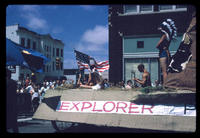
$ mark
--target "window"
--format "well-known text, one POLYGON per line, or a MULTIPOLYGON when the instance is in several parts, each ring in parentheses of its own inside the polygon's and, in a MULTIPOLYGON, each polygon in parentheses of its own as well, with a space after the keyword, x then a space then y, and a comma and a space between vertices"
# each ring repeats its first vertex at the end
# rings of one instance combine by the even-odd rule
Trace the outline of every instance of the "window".
POLYGON ((21 38, 21 46, 25 47, 25 38, 21 38))
POLYGON ((174 11, 178 10, 176 11, 185 10, 183 11, 187 10, 187 6, 185 5, 159 5, 159 11, 174 11))
POLYGON ((159 60, 156 58, 125 58, 124 61, 124 78, 125 82, 128 80, 132 79, 133 75, 133 73, 131 78, 131 72, 134 71, 135 71, 135 76, 140 79, 142 79, 142 73, 139 72, 137 68, 138 65, 142 63, 150 74, 151 76, 151 82, 153 83, 157 80, 159 80, 159 71, 160 73, 159 68, 160 68, 159 64, 159 60))
POLYGON ((160 5, 159 8, 159 10, 172 10, 173 8, 173 6, 171 5, 160 5))
POLYGON ((30 39, 27 39, 27 48, 30 49, 30 39))
POLYGON ((144 41, 137 41, 137 48, 144 48, 144 41))
POLYGON ((124 13, 130 13, 137 12, 137 5, 125 5, 124 8, 124 13))
POLYGON ((61 57, 63 57, 63 49, 61 49, 61 57))
POLYGON ((142 12, 146 12, 153 11, 153 5, 141 5, 140 8, 141 13, 142 12))
POLYGON ((149 12, 153 12, 153 5, 124 5, 124 12, 125 14, 138 13, 149 12))
POLYGON ((176 9, 183 9, 188 7, 185 5, 176 5, 176 9))
POLYGON ((36 50, 36 42, 34 40, 33 45, 33 50, 36 50))
POLYGON ((58 58, 59 54, 59 48, 56 48, 56 55, 58 58))

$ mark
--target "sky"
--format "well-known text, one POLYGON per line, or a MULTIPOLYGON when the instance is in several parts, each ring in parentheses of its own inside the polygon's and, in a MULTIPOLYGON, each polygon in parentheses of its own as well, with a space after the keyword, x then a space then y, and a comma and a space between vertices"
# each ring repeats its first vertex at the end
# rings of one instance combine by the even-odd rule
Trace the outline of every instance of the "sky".
POLYGON ((96 61, 103 61, 108 60, 108 5, 9 5, 6 9, 6 26, 11 25, 18 24, 21 26, 26 28, 39 34, 49 34, 55 39, 61 40, 64 44, 64 69, 73 69, 78 68, 73 50, 75 49, 79 51, 87 54, 92 57, 94 57, 96 61))

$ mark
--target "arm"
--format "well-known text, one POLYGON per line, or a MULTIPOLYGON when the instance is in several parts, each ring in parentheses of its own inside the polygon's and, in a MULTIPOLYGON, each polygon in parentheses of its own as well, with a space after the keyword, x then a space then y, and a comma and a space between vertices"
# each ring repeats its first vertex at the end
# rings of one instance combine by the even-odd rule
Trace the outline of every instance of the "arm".
POLYGON ((86 84, 89 84, 91 80, 91 71, 89 74, 88 83, 86 84))
POLYGON ((146 80, 147 73, 146 75, 145 72, 142 76, 142 80, 137 79, 139 78, 134 78, 134 80, 141 84, 145 84, 146 80))
POLYGON ((80 84, 81 74, 80 72, 79 77, 77 82, 78 86, 80 84))
POLYGON ((156 48, 160 48, 159 47, 162 42, 166 37, 166 34, 163 34, 158 43, 156 46, 156 48))
POLYGON ((92 89, 92 86, 86 85, 82 85, 81 83, 80 87, 83 88, 87 88, 92 89))

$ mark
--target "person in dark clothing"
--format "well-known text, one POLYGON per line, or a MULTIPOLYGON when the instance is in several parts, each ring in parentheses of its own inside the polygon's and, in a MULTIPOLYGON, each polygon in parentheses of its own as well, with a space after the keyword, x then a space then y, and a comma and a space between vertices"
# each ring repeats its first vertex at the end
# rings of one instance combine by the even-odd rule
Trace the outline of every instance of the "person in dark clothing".
POLYGON ((6 87, 7 85, 6 90, 6 125, 7 131, 9 128, 13 128, 12 129, 14 133, 18 133, 17 115, 17 93, 16 95, 17 83, 13 80, 11 78, 11 71, 7 69, 6 72, 6 87))
POLYGON ((142 87, 152 86, 151 85, 150 73, 145 69, 143 64, 139 64, 141 65, 138 65, 138 70, 141 72, 143 72, 142 79, 143 80, 141 80, 137 78, 133 78, 133 80, 139 83, 139 85, 140 83, 142 87))

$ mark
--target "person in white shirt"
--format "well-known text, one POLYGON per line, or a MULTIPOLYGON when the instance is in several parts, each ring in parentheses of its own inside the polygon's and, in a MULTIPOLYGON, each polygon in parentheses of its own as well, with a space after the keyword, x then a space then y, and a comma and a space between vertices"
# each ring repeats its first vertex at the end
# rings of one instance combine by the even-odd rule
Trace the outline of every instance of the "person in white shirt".
POLYGON ((32 100, 35 98, 39 97, 39 92, 38 91, 34 91, 33 95, 32 96, 32 100))
POLYGON ((38 90, 40 95, 40 104, 45 94, 47 89, 46 84, 46 83, 38 90))
POLYGON ((129 90, 132 89, 132 81, 130 80, 128 80, 126 86, 125 84, 125 89, 129 90))
POLYGON ((86 85, 80 84, 81 89, 82 88, 87 88, 95 90, 98 90, 102 88, 101 86, 102 86, 103 81, 101 77, 98 73, 94 72, 91 76, 92 76, 92 81, 93 79, 92 85, 91 83, 88 85, 86 85))
POLYGON ((39 105, 40 101, 40 97, 39 93, 38 86, 33 87, 35 88, 35 90, 32 96, 32 103, 33 111, 34 113, 39 105))
POLYGON ((26 88, 27 92, 31 94, 31 96, 34 92, 33 83, 30 83, 26 88))

